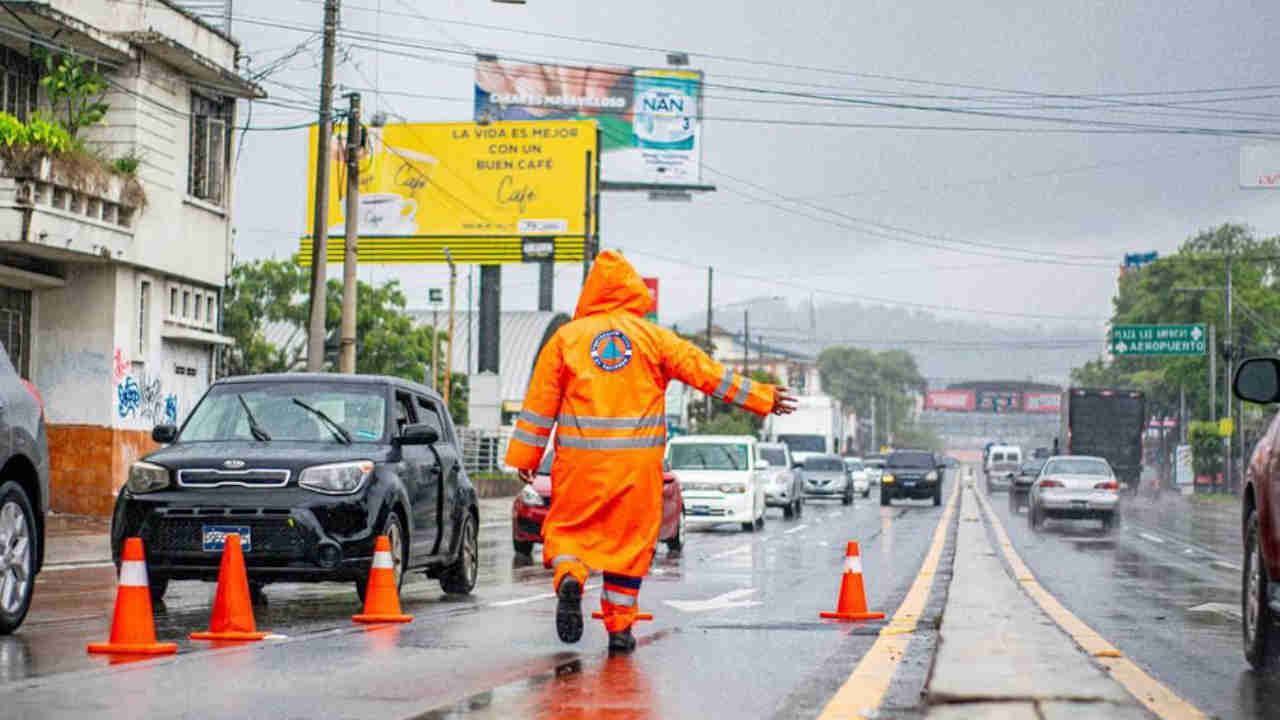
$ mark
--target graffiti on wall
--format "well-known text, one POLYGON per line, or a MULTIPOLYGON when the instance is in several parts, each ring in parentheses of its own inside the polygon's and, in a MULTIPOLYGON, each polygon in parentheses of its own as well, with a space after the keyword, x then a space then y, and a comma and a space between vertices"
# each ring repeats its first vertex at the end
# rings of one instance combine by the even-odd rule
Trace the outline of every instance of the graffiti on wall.
POLYGON ((129 364, 121 348, 116 348, 114 352, 113 361, 113 382, 119 384, 127 374, 129 369, 129 364))
POLYGON ((160 378, 142 371, 136 375, 126 375, 116 384, 116 403, 118 415, 122 419, 136 417, 154 424, 176 424, 178 420, 178 397, 174 394, 164 392, 160 378))

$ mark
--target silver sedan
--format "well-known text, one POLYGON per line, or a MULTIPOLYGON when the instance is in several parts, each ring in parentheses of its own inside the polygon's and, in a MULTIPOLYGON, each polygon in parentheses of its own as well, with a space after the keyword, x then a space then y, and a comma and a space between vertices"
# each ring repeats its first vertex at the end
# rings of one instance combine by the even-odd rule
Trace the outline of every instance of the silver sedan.
POLYGON ((1056 456, 1048 459, 1031 487, 1028 516, 1031 529, 1039 531, 1046 519, 1096 519, 1101 521, 1103 529, 1109 531, 1117 527, 1120 521, 1119 484, 1110 465, 1104 458, 1084 456, 1056 456))

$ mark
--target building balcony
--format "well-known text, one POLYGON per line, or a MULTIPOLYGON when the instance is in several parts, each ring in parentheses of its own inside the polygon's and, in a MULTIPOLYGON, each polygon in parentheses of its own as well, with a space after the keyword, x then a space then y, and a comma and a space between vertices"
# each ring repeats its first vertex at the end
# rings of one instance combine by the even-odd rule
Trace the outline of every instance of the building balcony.
POLYGON ((135 220, 145 200, 137 183, 106 172, 87 179, 73 180, 53 166, 47 157, 25 165, 0 165, 0 243, 15 251, 56 260, 83 261, 91 258, 118 261, 133 261, 134 231, 135 220))

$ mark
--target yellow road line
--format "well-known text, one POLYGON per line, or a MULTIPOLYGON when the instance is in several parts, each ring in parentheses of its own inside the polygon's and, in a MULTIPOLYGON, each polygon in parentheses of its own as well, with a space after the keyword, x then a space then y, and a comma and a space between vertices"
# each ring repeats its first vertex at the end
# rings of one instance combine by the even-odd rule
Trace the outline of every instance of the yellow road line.
POLYGON ((931 544, 916 578, 891 620, 880 632, 874 644, 858 664, 850 676, 828 703, 820 716, 820 720, 856 719, 873 715, 881 704, 924 610, 945 543, 947 529, 954 514, 962 482, 958 480, 936 529, 931 544))
POLYGON ((1043 588, 1013 548, 1011 541, 999 519, 991 509, 984 494, 975 492, 984 513, 991 522, 1001 549, 1013 572, 1015 578, 1039 605, 1082 649, 1110 671, 1111 676, 1119 682, 1140 702, 1160 718, 1181 720, 1208 717, 1204 713, 1145 672, 1098 633, 1064 607, 1058 600, 1043 588))

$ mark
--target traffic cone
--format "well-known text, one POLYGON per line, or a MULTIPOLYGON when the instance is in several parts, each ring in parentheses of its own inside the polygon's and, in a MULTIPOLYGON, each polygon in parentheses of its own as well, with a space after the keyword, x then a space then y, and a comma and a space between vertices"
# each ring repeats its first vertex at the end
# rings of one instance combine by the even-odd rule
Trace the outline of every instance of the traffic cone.
POLYGON ((209 631, 190 633, 189 638, 195 640, 242 641, 256 641, 265 638, 269 633, 257 631, 251 603, 245 563, 239 533, 228 533, 225 538, 218 581, 210 623, 209 631))
POLYGON ((821 612, 819 617, 842 620, 871 620, 885 618, 884 612, 868 612, 865 592, 863 584, 861 559, 857 542, 849 541, 847 546, 843 577, 838 600, 837 612, 821 612))
POLYGON ((414 618, 410 615, 402 614, 398 595, 389 540, 386 535, 378 536, 365 596, 366 600, 363 614, 353 615, 353 621, 360 623, 402 623, 409 622, 414 618))
POLYGON ((141 655, 158 655, 175 653, 178 646, 174 643, 159 643, 156 639, 143 544, 141 538, 134 537, 125 539, 112 624, 109 641, 105 643, 89 643, 86 650, 91 653, 111 653, 141 655))

